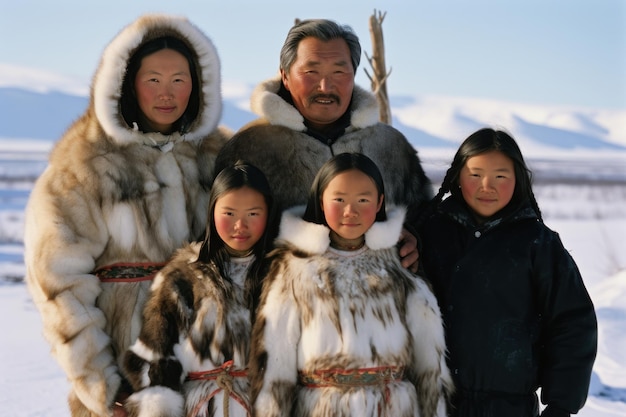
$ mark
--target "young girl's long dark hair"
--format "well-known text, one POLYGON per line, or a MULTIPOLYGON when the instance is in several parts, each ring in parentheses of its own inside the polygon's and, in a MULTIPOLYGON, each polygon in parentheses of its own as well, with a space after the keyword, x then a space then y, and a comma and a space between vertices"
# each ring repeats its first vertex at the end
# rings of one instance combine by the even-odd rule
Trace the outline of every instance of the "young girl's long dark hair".
POLYGON ((449 193, 454 197, 462 199, 459 183, 460 172, 469 158, 492 151, 499 151, 513 161, 515 175, 515 188, 512 198, 507 207, 517 207, 525 202, 529 202, 539 219, 542 220, 541 213, 532 190, 532 173, 527 166, 520 149, 512 136, 503 131, 490 128, 484 128, 475 132, 465 139, 457 151, 450 167, 447 171, 439 191, 420 216, 419 224, 423 223, 442 201, 444 196, 449 193))
MULTIPOLYGON (((335 156, 328 161, 321 167, 316 176, 310 191, 307 205, 303 219, 310 222, 314 223, 327 225, 324 214, 321 207, 321 199, 325 190, 332 179, 334 179, 340 173, 351 170, 359 170, 372 179, 376 185, 379 199, 384 195, 384 185, 382 176, 378 167, 370 158, 360 153, 343 153, 335 156)), ((375 221, 384 221, 387 219, 385 205, 383 204, 377 214, 375 221)))
POLYGON ((245 286, 246 293, 251 313, 255 310, 260 292, 262 278, 265 273, 266 264, 265 258, 277 233, 277 215, 273 195, 268 182, 263 172, 254 166, 239 160, 235 165, 224 169, 216 176, 211 189, 206 232, 197 261, 216 269, 219 274, 230 283, 231 279, 228 275, 227 265, 231 257, 228 251, 226 243, 222 240, 216 229, 214 217, 216 203, 221 197, 229 192, 245 187, 251 188, 263 195, 268 210, 267 223, 265 230, 262 236, 252 248, 255 259, 249 269, 246 279, 245 286))

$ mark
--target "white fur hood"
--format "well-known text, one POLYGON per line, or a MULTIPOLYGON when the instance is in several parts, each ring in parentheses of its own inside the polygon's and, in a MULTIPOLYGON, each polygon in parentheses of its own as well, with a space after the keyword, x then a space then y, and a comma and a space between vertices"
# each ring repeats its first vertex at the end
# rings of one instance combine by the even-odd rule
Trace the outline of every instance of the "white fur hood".
MULTIPOLYGON (((303 117, 297 109, 282 98, 278 94, 281 84, 281 77, 278 75, 259 84, 254 90, 251 96, 251 109, 258 115, 267 119, 270 124, 284 126, 291 129, 302 132, 306 130, 303 117)), ((360 87, 355 85, 352 98, 352 105, 351 126, 358 129, 372 126, 378 123, 379 119, 379 111, 378 104, 374 95, 368 91, 360 87)))
POLYGON ((121 31, 104 50, 99 66, 94 76, 91 93, 91 102, 98 120, 105 132, 119 145, 142 143, 150 145, 157 145, 169 142, 186 141, 197 141, 207 136, 217 128, 221 116, 222 108, 220 65, 218 54, 211 40, 200 30, 184 17, 161 14, 149 14, 141 17, 121 31), (196 66, 199 73, 201 97, 198 117, 193 122, 189 131, 183 135, 176 133, 169 135, 154 133, 146 134, 128 127, 120 112, 119 107, 123 81, 128 61, 133 52, 141 45, 150 40, 162 36, 173 36, 187 41, 197 56, 196 66))
MULTIPOLYGON (((305 210, 305 206, 297 206, 283 212, 279 233, 277 240, 286 242, 310 254, 322 254, 327 250, 330 244, 329 230, 328 226, 304 221, 302 217, 305 210)), ((387 220, 383 222, 375 222, 365 234, 365 242, 367 247, 373 250, 392 248, 399 240, 406 212, 404 207, 397 206, 387 208, 387 220)))

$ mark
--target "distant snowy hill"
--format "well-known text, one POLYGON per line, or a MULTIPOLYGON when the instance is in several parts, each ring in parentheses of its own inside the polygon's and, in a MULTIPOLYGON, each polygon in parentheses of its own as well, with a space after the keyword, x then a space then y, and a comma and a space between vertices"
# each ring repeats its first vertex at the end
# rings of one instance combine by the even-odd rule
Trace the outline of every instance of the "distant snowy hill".
MULTIPOLYGON (((501 102, 490 100, 431 97, 391 97, 393 120, 393 125, 405 134, 416 148, 456 148, 462 139, 475 130, 485 126, 494 126, 509 130, 517 139, 525 152, 546 153, 579 152, 626 153, 626 110, 605 110, 554 108, 501 102)), ((36 139, 57 140, 70 124, 83 113, 88 103, 88 96, 53 90, 43 91, 26 87, 1 86, 0 94, 0 139, 36 139)), ((248 110, 247 100, 249 89, 226 88, 222 123, 235 130, 256 117, 248 110)))

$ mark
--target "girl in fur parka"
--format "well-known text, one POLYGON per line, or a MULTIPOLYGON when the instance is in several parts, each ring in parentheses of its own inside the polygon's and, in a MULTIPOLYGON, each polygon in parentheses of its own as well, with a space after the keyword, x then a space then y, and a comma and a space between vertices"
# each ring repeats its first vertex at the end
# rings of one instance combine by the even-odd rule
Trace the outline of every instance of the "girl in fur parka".
POLYGON ((127 353, 124 362, 124 371, 136 392, 129 397, 126 404, 130 416, 154 417, 211 416, 244 417, 250 414, 247 368, 252 318, 260 291, 260 280, 264 271, 265 252, 275 233, 275 209, 269 185, 263 174, 253 166, 241 164, 226 169, 219 173, 214 182, 209 203, 209 224, 204 242, 193 244, 178 251, 172 261, 157 274, 143 313, 144 322, 138 339, 127 353))
POLYGON ((123 415, 118 403, 128 389, 119 372, 121 357, 139 333, 142 309, 155 271, 186 241, 197 239, 205 230, 208 196, 211 186, 215 156, 230 134, 217 126, 221 116, 220 71, 219 58, 211 41, 185 18, 162 15, 148 15, 140 18, 120 32, 105 50, 93 80, 88 110, 67 131, 51 153, 48 167, 36 183, 26 209, 25 244, 26 281, 43 320, 44 334, 52 347, 52 353, 66 373, 71 386, 69 401, 72 416, 110 416, 114 409, 123 415))
POLYGON ((577 412, 585 404, 597 346, 597 326, 594 307, 574 261, 563 245, 558 235, 544 224, 531 187, 531 176, 515 140, 506 132, 485 128, 470 135, 459 148, 429 212, 425 214, 419 231, 423 244, 420 261, 440 303, 444 319, 450 366, 457 390, 451 408, 453 417, 536 417, 540 414, 536 391, 541 387, 541 401, 547 405, 541 417, 566 417, 577 412))
POLYGON ((383 202, 384 194, 382 177, 375 164, 364 155, 343 153, 335 157, 322 167, 314 182, 304 216, 299 206, 284 213, 271 267, 264 284, 261 302, 253 332, 251 363, 252 394, 256 416, 324 417, 329 416, 382 416, 445 417, 446 399, 451 390, 451 380, 446 366, 443 328, 436 300, 425 282, 402 267, 395 245, 402 228, 405 210, 399 207, 391 211, 388 220, 383 202))

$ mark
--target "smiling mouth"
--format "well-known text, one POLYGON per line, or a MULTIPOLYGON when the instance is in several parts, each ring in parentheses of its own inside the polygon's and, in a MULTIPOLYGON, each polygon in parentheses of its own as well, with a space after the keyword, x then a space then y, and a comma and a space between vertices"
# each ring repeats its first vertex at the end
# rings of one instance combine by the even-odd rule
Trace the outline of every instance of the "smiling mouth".
POLYGON ((326 96, 318 95, 314 96, 311 100, 311 102, 319 104, 323 104, 326 105, 335 103, 339 103, 339 97, 331 95, 332 96, 324 95, 326 96))

